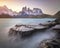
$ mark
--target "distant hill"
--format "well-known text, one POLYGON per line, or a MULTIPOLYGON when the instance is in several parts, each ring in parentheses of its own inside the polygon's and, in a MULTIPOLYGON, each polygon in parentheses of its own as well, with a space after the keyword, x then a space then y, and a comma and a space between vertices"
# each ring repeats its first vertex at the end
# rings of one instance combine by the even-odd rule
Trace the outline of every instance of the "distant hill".
POLYGON ((34 16, 36 15, 32 15, 20 16, 16 16, 16 18, 51 18, 52 16, 51 15, 43 14, 42 15, 38 15, 34 16))
POLYGON ((59 11, 53 16, 56 18, 60 18, 60 11, 59 11))
POLYGON ((39 15, 33 16, 35 15, 28 16, 30 15, 22 16, 11 16, 7 14, 2 14, 1 13, 0 18, 52 18, 52 16, 50 15, 45 14, 39 15))
POLYGON ((57 19, 54 21, 58 24, 60 24, 60 11, 59 11, 53 16, 57 19))
POLYGON ((36 17, 41 18, 51 18, 52 16, 47 14, 43 14, 39 16, 36 17))
POLYGON ((2 14, 1 13, 0 18, 13 18, 13 17, 7 14, 2 14))

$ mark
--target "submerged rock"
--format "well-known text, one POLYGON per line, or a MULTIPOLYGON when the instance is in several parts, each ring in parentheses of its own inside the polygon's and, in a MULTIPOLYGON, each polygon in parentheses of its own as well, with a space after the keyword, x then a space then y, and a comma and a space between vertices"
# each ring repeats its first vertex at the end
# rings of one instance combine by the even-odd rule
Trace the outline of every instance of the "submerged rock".
POLYGON ((47 39, 45 40, 44 40, 40 43, 38 48, 60 48, 60 40, 56 39, 47 39))

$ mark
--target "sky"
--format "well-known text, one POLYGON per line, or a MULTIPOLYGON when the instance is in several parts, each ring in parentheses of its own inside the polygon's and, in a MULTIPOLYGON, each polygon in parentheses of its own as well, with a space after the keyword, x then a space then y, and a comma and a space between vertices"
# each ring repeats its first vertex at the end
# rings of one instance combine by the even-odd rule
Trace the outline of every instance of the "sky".
POLYGON ((0 6, 2 6, 6 5, 8 8, 13 10, 14 11, 18 12, 22 10, 22 7, 26 6, 32 9, 34 8, 38 8, 42 9, 43 13, 53 15, 57 12, 60 11, 60 0, 0 0, 0 6))

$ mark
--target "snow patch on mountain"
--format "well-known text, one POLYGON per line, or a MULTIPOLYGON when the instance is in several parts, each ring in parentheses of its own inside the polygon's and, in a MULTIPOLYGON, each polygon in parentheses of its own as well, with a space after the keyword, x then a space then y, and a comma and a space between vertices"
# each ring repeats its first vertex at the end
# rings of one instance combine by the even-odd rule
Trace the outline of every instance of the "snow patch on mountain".
POLYGON ((37 8, 33 8, 33 10, 29 8, 25 7, 24 8, 23 6, 22 11, 20 11, 18 15, 35 15, 33 16, 38 15, 42 15, 43 13, 41 9, 37 8))

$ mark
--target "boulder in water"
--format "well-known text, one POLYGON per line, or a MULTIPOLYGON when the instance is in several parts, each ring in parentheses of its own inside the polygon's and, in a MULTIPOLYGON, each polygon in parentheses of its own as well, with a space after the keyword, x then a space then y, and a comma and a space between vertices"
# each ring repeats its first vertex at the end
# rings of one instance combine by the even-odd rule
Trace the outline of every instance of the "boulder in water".
POLYGON ((55 39, 48 39, 44 40, 40 43, 38 48, 60 48, 60 44, 59 40, 55 39))
POLYGON ((21 35, 28 35, 33 34, 31 33, 41 30, 43 30, 49 27, 45 26, 35 25, 27 25, 21 24, 23 25, 15 25, 14 27, 10 28, 9 33, 10 34, 15 34, 19 33, 21 35))

